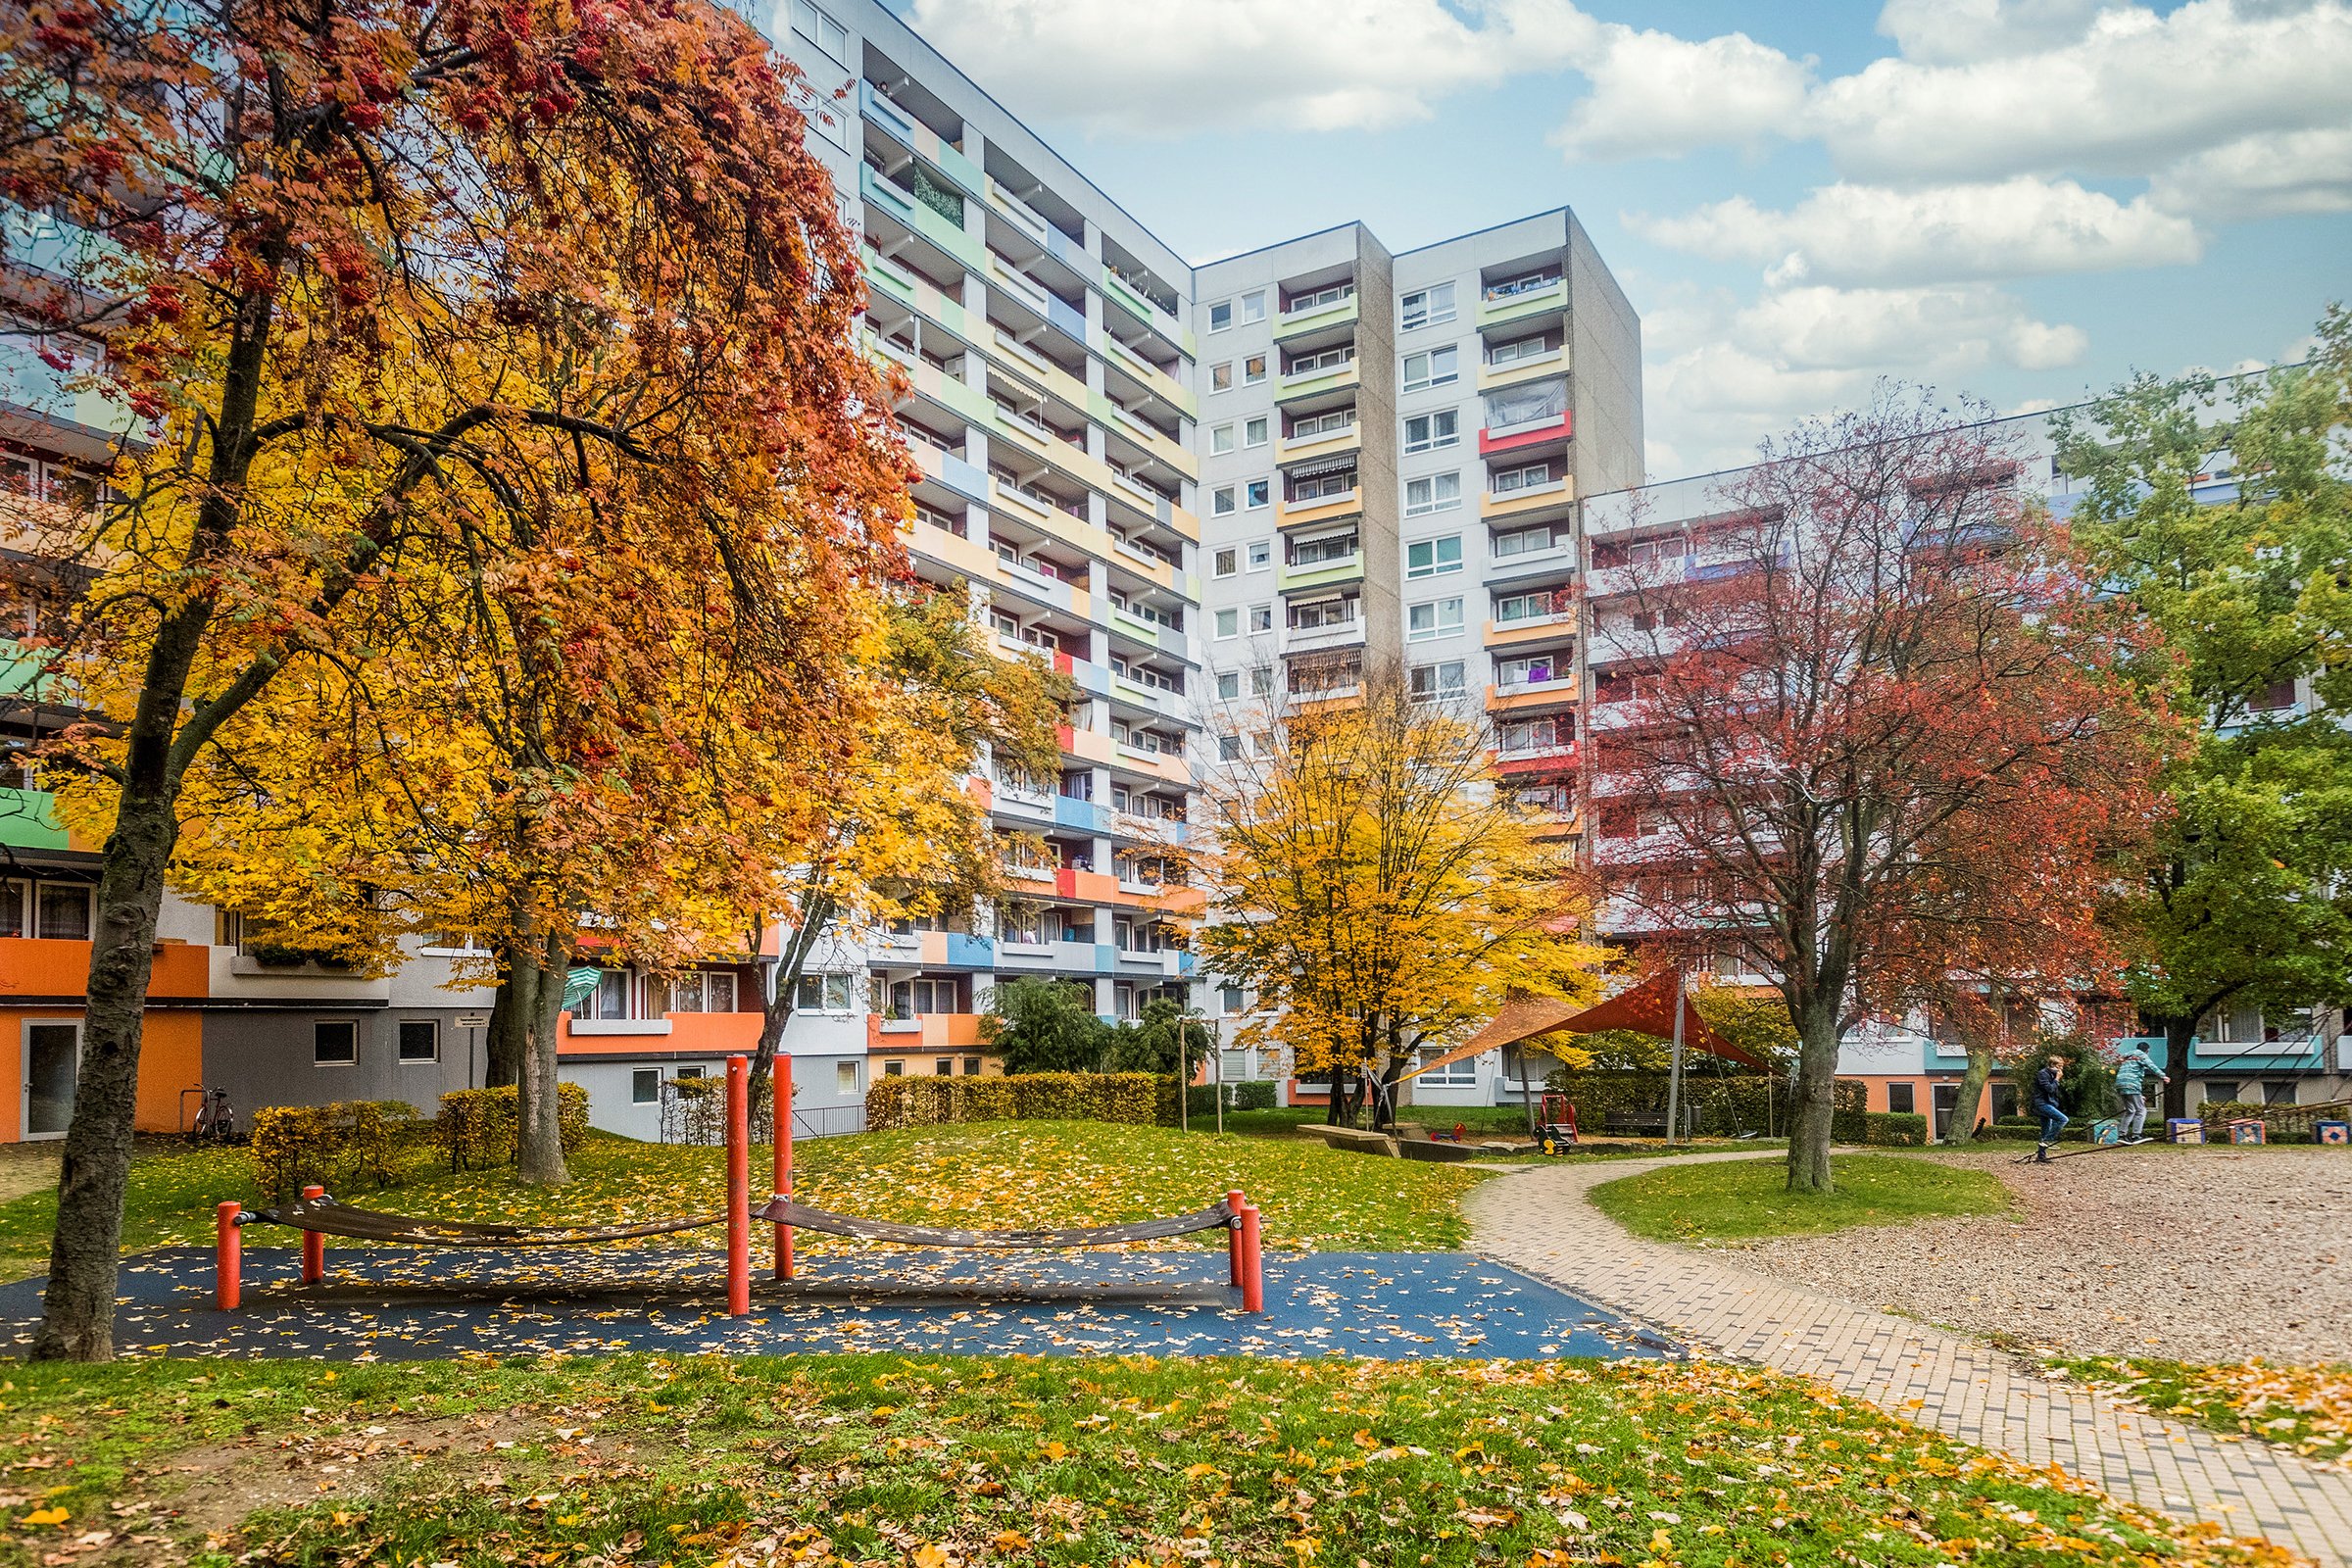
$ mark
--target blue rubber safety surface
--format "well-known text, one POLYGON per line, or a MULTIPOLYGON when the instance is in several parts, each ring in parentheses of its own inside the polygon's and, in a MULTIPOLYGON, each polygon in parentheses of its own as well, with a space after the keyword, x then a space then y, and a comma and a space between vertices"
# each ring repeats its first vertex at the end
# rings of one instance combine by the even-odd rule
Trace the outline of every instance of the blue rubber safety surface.
MULTIPOLYGON (((125 1257, 114 1336, 119 1352, 387 1360, 561 1352, 779 1353, 876 1350, 927 1353, 1342 1356, 1381 1359, 1662 1355, 1674 1348, 1634 1324, 1508 1268, 1462 1252, 1268 1252, 1263 1260, 1267 1312, 1244 1314, 1222 1251, 1200 1250, 1013 1255, 891 1251, 830 1252, 803 1260, 798 1281, 770 1282, 757 1263, 752 1316, 724 1316, 723 1257, 713 1252, 629 1250, 514 1252, 330 1248, 328 1280, 303 1287, 297 1249, 248 1248, 242 1307, 231 1313, 214 1307, 211 1250, 172 1248, 125 1257)), ((39 1314, 41 1280, 0 1287, 0 1346, 24 1349, 39 1314)))

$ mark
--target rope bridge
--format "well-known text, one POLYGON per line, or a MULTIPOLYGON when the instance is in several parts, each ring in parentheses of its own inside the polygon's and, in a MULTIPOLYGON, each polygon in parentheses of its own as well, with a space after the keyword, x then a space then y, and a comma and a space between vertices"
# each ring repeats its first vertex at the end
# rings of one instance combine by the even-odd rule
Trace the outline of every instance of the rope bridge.
MULTIPOLYGON (((723 1224, 727 1229, 727 1310, 742 1317, 751 1311, 750 1255, 753 1221, 773 1226, 776 1279, 793 1278, 793 1232, 807 1230, 859 1240, 937 1249, 1056 1250, 1094 1248, 1172 1238, 1214 1229, 1227 1230, 1230 1278, 1248 1313, 1263 1311, 1258 1209, 1237 1189, 1213 1205, 1191 1212, 1112 1225, 1066 1228, 969 1230, 912 1225, 835 1213, 798 1203, 791 1196, 791 1117, 779 1117, 772 1196, 755 1208, 749 1194, 749 1069, 746 1057, 732 1056, 727 1065, 727 1206, 723 1212, 611 1225, 532 1224, 425 1218, 338 1203, 318 1185, 305 1187, 299 1202, 246 1211, 233 1200, 217 1205, 216 1300, 222 1309, 235 1309, 241 1298, 241 1231, 248 1223, 276 1223, 302 1232, 302 1281, 312 1285, 325 1279, 324 1238, 329 1235, 376 1243, 477 1249, 520 1249, 586 1245, 685 1232, 723 1224)), ((790 1097, 791 1057, 779 1054, 776 1065, 778 1095, 790 1097)))

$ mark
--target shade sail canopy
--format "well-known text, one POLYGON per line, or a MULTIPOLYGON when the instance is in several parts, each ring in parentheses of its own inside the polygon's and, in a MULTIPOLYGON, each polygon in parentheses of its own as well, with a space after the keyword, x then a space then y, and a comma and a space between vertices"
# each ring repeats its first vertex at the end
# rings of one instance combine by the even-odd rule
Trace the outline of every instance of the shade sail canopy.
MULTIPOLYGON (((1583 1008, 1555 999, 1516 998, 1507 1001, 1490 1023, 1463 1044, 1401 1075, 1406 1079, 1488 1051, 1557 1032, 1588 1033, 1624 1029, 1670 1041, 1674 1032, 1675 972, 1667 969, 1599 1004, 1583 1008)), ((1771 1063, 1716 1034, 1701 1018, 1694 1003, 1684 995, 1684 1047, 1763 1071, 1772 1071, 1771 1063)))

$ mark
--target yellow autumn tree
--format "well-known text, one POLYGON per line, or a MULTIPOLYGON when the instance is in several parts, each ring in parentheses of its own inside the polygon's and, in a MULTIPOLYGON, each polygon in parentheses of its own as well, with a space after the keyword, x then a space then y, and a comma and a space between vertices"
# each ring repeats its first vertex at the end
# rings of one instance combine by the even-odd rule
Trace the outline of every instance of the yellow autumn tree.
POLYGON ((1331 1120, 1349 1122, 1370 1089, 1391 1091, 1424 1046, 1452 1043, 1478 1028, 1514 993, 1583 1000, 1595 994, 1603 954, 1578 937, 1584 911, 1572 852, 1554 822, 1523 806, 1494 769, 1494 744, 1482 715, 1412 697, 1401 669, 1369 671, 1355 698, 1247 714, 1255 733, 1203 789, 1209 829, 1195 855, 1208 884, 1211 919, 1196 939, 1209 967, 1257 993, 1258 1006, 1243 1038, 1288 1050, 1296 1072, 1331 1078, 1331 1120))

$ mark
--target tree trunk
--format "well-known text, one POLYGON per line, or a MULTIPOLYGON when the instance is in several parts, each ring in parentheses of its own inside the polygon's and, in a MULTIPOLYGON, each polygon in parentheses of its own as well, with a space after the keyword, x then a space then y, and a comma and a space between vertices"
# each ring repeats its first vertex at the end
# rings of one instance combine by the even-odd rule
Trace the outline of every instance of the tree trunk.
MULTIPOLYGON (((1994 1066, 1993 1053, 1989 1044, 1963 1040, 1966 1063, 1960 1083, 1951 1126, 1942 1142, 1948 1145, 1966 1145, 1972 1140, 1975 1128, 1977 1109, 1994 1066)), ((1930 1116, 1934 1113, 1931 1096, 1930 1116)))
MULTIPOLYGON (((750 1066, 751 1107, 755 1121, 771 1094, 773 1067, 795 1007, 795 990, 817 937, 832 918, 836 903, 825 895, 812 895, 802 902, 802 921, 783 946, 769 994, 763 998, 761 1032, 750 1066)), ((756 957, 763 931, 751 932, 750 950, 756 957)), ((789 1114, 789 1102, 775 1113, 789 1114)))
POLYGON ((133 1145, 135 1102, 144 1011, 165 870, 176 839, 176 818, 167 794, 125 791, 122 797, 97 894, 97 920, 88 977, 75 1095, 63 1156, 43 1320, 31 1348, 32 1359, 111 1360, 122 1218, 133 1145))
POLYGON ((2194 1017, 2176 1017, 2163 1020, 2168 1049, 2164 1071, 2166 1079, 2162 1094, 2162 1115, 2167 1120, 2187 1117, 2188 1062, 2196 1021, 2194 1017))
POLYGON ((1798 1016, 1799 1050, 1797 1079, 1792 1093, 1787 1189, 1791 1192, 1827 1193, 1834 1189, 1830 1155, 1834 1109, 1834 1091, 1838 1045, 1838 1000, 1834 994, 1815 998, 1798 1016))
MULTIPOLYGON (((537 1185, 562 1185, 569 1178, 562 1146, 558 1063, 558 1030, 563 1004, 568 942, 562 930, 550 931, 542 948, 528 958, 532 978, 526 994, 532 1003, 527 1013, 528 1039, 518 1083, 517 1131, 517 1173, 521 1180, 537 1185)), ((521 949, 517 950, 517 963, 523 962, 521 949)))
POLYGON ((515 966, 510 956, 495 994, 494 1004, 487 1030, 484 1087, 494 1088, 518 1085, 527 1047, 534 998, 519 990, 515 966))

